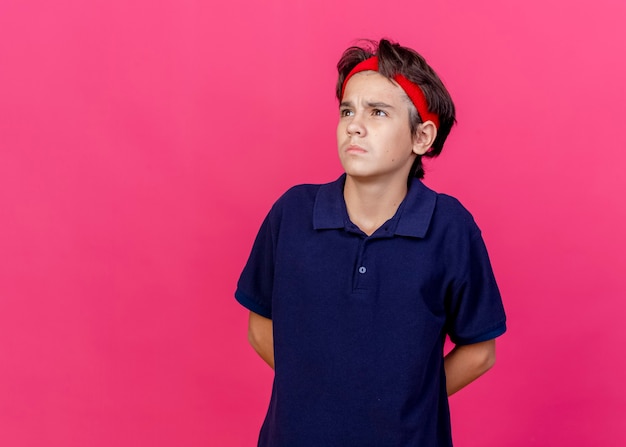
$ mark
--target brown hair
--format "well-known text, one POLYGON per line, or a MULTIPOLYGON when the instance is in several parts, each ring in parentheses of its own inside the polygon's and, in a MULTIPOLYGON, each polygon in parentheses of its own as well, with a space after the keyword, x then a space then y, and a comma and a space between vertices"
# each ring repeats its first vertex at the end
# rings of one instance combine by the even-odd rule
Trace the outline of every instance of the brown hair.
MULTIPOLYGON (((428 103, 428 110, 438 115, 440 123, 435 140, 430 148, 423 156, 434 157, 441 153, 445 141, 455 121, 455 106, 447 90, 438 76, 421 55, 411 49, 382 38, 379 42, 364 39, 362 46, 353 46, 347 49, 343 54, 337 65, 338 77, 336 88, 336 97, 341 101, 342 88, 345 78, 356 65, 362 61, 374 56, 378 56, 379 73, 392 81, 396 75, 400 74, 421 88, 428 103)), ((411 104, 409 111, 410 128, 413 136, 417 130, 417 126, 423 122, 415 107, 411 104)), ((424 178, 424 171, 422 157, 418 154, 411 169, 409 177, 424 178)))

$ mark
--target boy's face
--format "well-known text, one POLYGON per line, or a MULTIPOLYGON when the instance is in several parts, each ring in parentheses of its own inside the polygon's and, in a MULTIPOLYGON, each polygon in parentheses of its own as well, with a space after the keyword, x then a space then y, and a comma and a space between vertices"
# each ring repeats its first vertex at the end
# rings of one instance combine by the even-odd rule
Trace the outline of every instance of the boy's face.
POLYGON ((340 115, 337 130, 339 157, 346 174, 355 178, 387 181, 401 179, 406 182, 413 160, 420 149, 414 144, 409 125, 409 109, 408 99, 401 88, 377 72, 365 71, 354 75, 348 80, 340 107, 340 115))

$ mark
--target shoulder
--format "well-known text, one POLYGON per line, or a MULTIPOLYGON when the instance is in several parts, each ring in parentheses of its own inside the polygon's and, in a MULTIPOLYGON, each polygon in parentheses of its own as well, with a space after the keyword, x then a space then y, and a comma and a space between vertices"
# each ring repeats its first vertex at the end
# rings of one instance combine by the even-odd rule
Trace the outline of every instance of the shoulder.
POLYGON ((441 231, 448 235, 454 234, 470 236, 474 236, 481 233, 471 212, 456 198, 450 195, 444 193, 440 193, 428 188, 430 192, 435 198, 435 207, 434 205, 431 224, 434 231, 441 231))
POLYGON ((319 200, 319 196, 326 196, 330 191, 334 191, 338 186, 338 181, 322 184, 300 184, 290 188, 282 194, 274 204, 270 212, 271 218, 282 220, 286 217, 296 215, 301 218, 310 217, 316 205, 319 200))
POLYGON ((273 215, 281 215, 285 213, 302 212, 308 208, 312 208, 319 190, 322 185, 312 184, 300 184, 290 188, 279 197, 273 205, 270 214, 273 215))
POLYGON ((409 190, 403 206, 396 234, 422 238, 448 238, 451 229, 467 228, 475 225, 472 216, 462 204, 454 197, 436 192, 428 187, 420 179, 414 179, 409 186, 409 190))
POLYGON ((300 209, 309 205, 313 205, 317 199, 320 192, 325 196, 328 195, 335 195, 343 190, 343 175, 340 178, 332 182, 321 184, 300 184, 290 188, 275 202, 274 207, 285 209, 295 208, 300 209))
POLYGON ((442 219, 455 223, 463 225, 476 226, 473 216, 467 208, 455 197, 441 193, 437 193, 437 204, 435 210, 435 215, 442 219))
POLYGON ((319 189, 324 185, 318 184, 300 184, 292 187, 282 194, 276 202, 277 205, 284 206, 292 206, 302 202, 303 201, 314 201, 319 189))

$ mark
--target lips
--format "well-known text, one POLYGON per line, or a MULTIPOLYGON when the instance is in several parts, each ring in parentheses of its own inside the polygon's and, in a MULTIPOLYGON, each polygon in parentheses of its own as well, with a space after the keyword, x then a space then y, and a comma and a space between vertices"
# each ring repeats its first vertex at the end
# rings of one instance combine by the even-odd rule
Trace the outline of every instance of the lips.
POLYGON ((357 154, 366 153, 367 151, 363 148, 357 145, 350 145, 346 148, 345 152, 348 153, 352 153, 357 154))

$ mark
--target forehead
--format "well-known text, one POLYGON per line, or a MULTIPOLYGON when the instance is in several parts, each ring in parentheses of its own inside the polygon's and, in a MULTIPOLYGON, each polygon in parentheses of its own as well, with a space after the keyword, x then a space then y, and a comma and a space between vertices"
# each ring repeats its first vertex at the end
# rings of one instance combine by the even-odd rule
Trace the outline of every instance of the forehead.
POLYGON ((342 101, 350 101, 358 99, 376 100, 380 100, 384 99, 388 101, 398 102, 403 101, 408 98, 400 86, 393 81, 374 71, 366 71, 355 74, 351 77, 346 84, 342 101))

